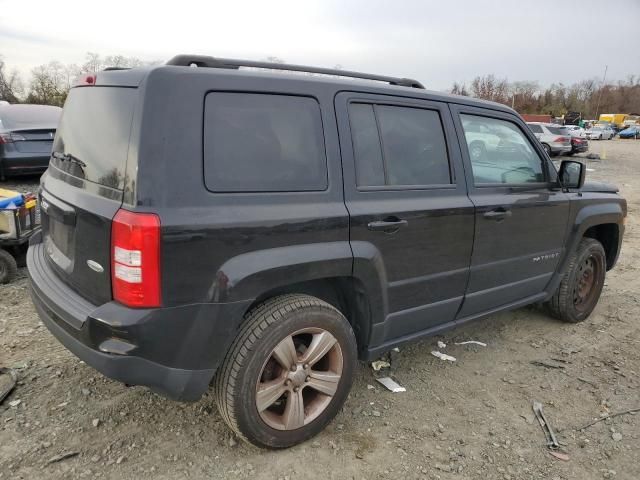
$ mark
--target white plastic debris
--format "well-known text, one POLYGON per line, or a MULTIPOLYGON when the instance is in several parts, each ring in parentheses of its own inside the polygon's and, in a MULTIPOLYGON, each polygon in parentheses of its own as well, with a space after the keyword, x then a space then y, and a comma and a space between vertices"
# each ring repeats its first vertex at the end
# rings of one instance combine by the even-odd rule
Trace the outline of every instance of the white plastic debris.
POLYGON ((443 341, 438 340, 437 344, 438 348, 442 349, 447 347, 446 343, 442 342, 443 341))
POLYGON ((389 377, 384 377, 380 378, 375 379, 393 393, 404 392, 407 390, 405 388, 399 385, 399 384, 389 377))
POLYGON ((9 405, 12 407, 16 407, 20 405, 22 400, 18 399, 10 402, 9 401, 9 405))
POLYGON ((486 348, 487 344, 483 342, 473 340, 469 340, 471 341, 458 342, 454 343, 457 345, 476 344, 486 348))
POLYGON ((380 371, 383 368, 388 368, 391 366, 389 362, 382 360, 378 360, 371 363, 372 368, 376 371, 380 371))
POLYGON ((443 353, 439 351, 432 351, 431 354, 436 357, 442 359, 440 360, 455 362, 456 358, 452 356, 443 353))

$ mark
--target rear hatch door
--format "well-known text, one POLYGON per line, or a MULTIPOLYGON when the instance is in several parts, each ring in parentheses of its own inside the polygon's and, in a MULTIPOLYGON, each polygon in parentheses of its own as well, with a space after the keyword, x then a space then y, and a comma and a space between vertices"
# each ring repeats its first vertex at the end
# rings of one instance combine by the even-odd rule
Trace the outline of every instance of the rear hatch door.
POLYGON ((130 134, 137 88, 119 87, 88 86, 71 89, 54 142, 49 168, 42 179, 41 204, 43 239, 48 259, 60 278, 91 302, 98 305, 111 300, 110 241, 112 219, 122 204, 130 134))

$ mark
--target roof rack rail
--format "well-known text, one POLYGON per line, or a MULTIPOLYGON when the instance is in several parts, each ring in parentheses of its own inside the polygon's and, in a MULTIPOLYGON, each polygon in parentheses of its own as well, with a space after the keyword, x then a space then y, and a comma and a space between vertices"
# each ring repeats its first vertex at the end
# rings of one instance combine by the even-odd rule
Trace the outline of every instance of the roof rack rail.
POLYGON ((221 58, 199 55, 176 55, 165 64, 176 66, 192 66, 212 68, 233 69, 238 69, 241 67, 247 67, 288 71, 304 72, 363 79, 384 82, 393 85, 424 89, 425 88, 421 83, 416 80, 408 78, 401 78, 363 73, 345 70, 333 69, 282 63, 279 63, 221 58))

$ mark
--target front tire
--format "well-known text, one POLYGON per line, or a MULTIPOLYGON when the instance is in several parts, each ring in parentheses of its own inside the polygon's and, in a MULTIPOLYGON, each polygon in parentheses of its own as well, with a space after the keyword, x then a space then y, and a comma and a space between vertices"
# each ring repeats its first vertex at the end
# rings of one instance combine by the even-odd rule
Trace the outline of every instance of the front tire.
POLYGON ((551 157, 552 155, 551 147, 548 144, 544 143, 542 145, 548 156, 551 157))
POLYGON ((606 257, 602 244, 596 240, 589 238, 583 238, 575 251, 571 256, 567 270, 558 288, 548 303, 548 307, 552 316, 565 322, 576 323, 583 321, 590 315, 597 304, 604 284, 606 267, 606 257))
POLYGON ((322 300, 307 295, 289 294, 269 299, 251 310, 245 317, 245 323, 227 354, 215 380, 215 392, 218 408, 224 420, 239 437, 257 446, 271 448, 287 448, 305 441, 322 431, 340 410, 346 399, 352 384, 354 371, 357 364, 357 350, 355 336, 349 323, 337 309, 322 300))

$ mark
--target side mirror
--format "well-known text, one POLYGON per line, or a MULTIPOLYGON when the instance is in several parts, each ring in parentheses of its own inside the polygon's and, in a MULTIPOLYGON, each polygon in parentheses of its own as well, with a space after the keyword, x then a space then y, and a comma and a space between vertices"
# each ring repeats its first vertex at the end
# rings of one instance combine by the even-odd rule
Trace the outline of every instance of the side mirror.
POLYGON ((577 189, 581 188, 584 185, 586 172, 586 166, 581 162, 570 160, 565 160, 561 162, 558 176, 562 186, 566 188, 577 189))

